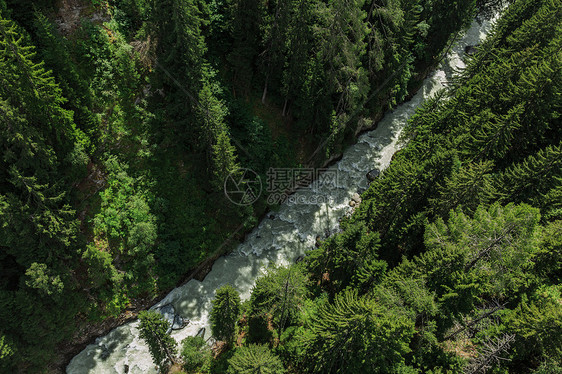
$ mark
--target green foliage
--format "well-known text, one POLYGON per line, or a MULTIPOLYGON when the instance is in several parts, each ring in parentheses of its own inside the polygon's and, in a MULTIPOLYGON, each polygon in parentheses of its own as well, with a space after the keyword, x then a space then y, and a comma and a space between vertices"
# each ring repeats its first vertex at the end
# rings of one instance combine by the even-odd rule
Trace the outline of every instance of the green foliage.
POLYGON ((76 281, 69 270, 75 265, 78 227, 74 210, 70 207, 69 190, 63 186, 74 182, 82 166, 68 161, 80 159, 81 145, 85 143, 84 135, 75 126, 71 112, 64 108, 65 99, 51 72, 40 62, 26 32, 2 14, 0 19, 0 141, 2 152, 0 164, 0 282, 0 302, 7 311, 0 314, 0 322, 6 351, 10 361, 8 365, 27 363, 34 369, 45 365, 55 351, 54 347, 69 335, 71 328, 68 322, 81 308, 76 298, 76 281), (33 333, 25 331, 28 325, 34 325, 33 333))
MULTIPOLYGON (((498 6, 497 0, 406 0, 363 1, 276 0, 267 2, 246 0, 180 1, 115 0, 80 8, 81 23, 59 28, 52 18, 61 15, 54 1, 0 1, 0 357, 6 371, 37 371, 45 366, 84 315, 96 319, 119 314, 132 300, 151 297, 176 283, 184 273, 209 255, 254 210, 225 207, 220 196, 225 176, 241 167, 250 167, 262 174, 270 167, 288 167, 307 159, 314 144, 327 139, 328 148, 316 153, 315 163, 340 152, 368 118, 403 100, 474 14, 474 9, 498 6)), ((249 340, 272 342, 291 370, 343 371, 420 372, 458 371, 460 358, 441 340, 459 323, 473 334, 462 337, 481 350, 483 333, 474 332, 470 323, 483 303, 498 297, 507 310, 482 322, 488 333, 512 332, 516 335, 510 370, 527 361, 535 369, 546 356, 560 356, 556 288, 560 278, 560 223, 562 216, 562 177, 560 164, 561 8, 559 0, 516 0, 452 85, 452 89, 431 100, 412 120, 404 135, 409 142, 382 177, 372 183, 354 217, 342 226, 343 231, 309 254, 305 274, 299 267, 276 269, 257 281, 252 297, 249 340), (330 294, 311 301, 309 289, 330 294)), ((232 342, 240 308, 237 293, 231 288, 217 293, 211 318, 215 337, 232 342)), ((232 366, 264 361, 272 372, 282 372, 279 361, 261 348, 238 348, 232 366)), ((188 363, 209 360, 197 338, 184 346, 188 363)), ((162 336, 163 321, 144 315, 144 321, 162 336)))
POLYGON ((250 299, 250 310, 254 318, 267 315, 271 315, 275 325, 281 332, 287 327, 296 321, 299 312, 308 294, 307 284, 308 280, 301 267, 296 265, 286 268, 272 268, 268 270, 267 274, 257 279, 250 299))
MULTIPOLYGON (((119 163, 115 157, 108 159, 106 163, 109 175, 107 188, 101 193, 101 211, 94 218, 94 233, 98 242, 98 250, 110 253, 112 258, 120 257, 119 267, 129 271, 125 279, 127 286, 133 297, 140 294, 153 291, 155 286, 151 277, 147 277, 153 270, 154 262, 153 247, 156 241, 157 235, 156 221, 147 200, 151 197, 144 192, 141 183, 128 175, 126 167, 119 163)), ((93 260, 94 250, 89 250, 89 257, 93 260)), ((105 268, 111 272, 112 265, 106 263, 105 268)), ((118 281, 118 276, 112 276, 113 282, 118 281)), ((105 255, 99 255, 95 257, 108 257, 105 255)), ((101 260, 94 260, 99 264, 101 260)))
POLYGON ((141 311, 139 314, 139 321, 140 337, 147 343, 152 358, 155 364, 162 370, 175 361, 176 347, 176 342, 167 332, 170 326, 168 322, 159 313, 151 311, 141 311))
POLYGON ((515 309, 509 312, 506 317, 505 324, 507 330, 516 334, 517 338, 515 345, 515 359, 520 362, 533 361, 537 359, 550 359, 558 361, 562 360, 562 311, 559 304, 562 300, 561 288, 559 284, 556 286, 545 286, 538 289, 529 302, 523 302, 515 309))
POLYGON ((238 169, 236 162, 235 149, 231 144, 226 123, 224 122, 227 115, 228 111, 224 103, 217 98, 221 91, 218 85, 209 81, 212 77, 206 79, 199 95, 197 112, 202 126, 203 138, 206 146, 212 177, 211 176, 212 183, 217 190, 221 191, 224 187, 226 177, 238 169))
POLYGON ((558 363, 553 360, 548 360, 544 362, 543 362, 537 370, 533 371, 533 373, 538 374, 561 374, 562 372, 562 366, 558 363))
POLYGON ((370 232, 363 224, 351 225, 343 233, 330 238, 318 249, 310 253, 306 258, 306 262, 310 271, 315 275, 316 279, 321 279, 327 272, 330 279, 330 288, 335 294, 349 286, 363 291, 379 280, 386 268, 386 262, 377 260, 377 251, 379 247, 379 234, 370 232))
POLYGON ((562 221, 558 220, 550 223, 542 229, 540 236, 539 249, 533 259, 535 263, 534 271, 542 278, 540 279, 549 280, 553 284, 558 284, 561 282, 562 274, 562 221))
POLYGON ((210 313, 210 317, 211 329, 213 336, 220 340, 231 343, 235 336, 236 326, 240 313, 240 297, 237 291, 230 285, 224 285, 216 290, 216 295, 212 302, 212 309, 210 313))
POLYGON ((31 288, 34 288, 44 295, 53 297, 62 293, 64 286, 59 275, 54 275, 47 269, 47 265, 42 263, 35 263, 34 261, 26 272, 26 285, 31 288))
POLYGON ((232 358, 228 360, 229 365, 227 373, 231 374, 275 374, 279 373, 282 374, 286 372, 280 359, 270 351, 268 347, 264 345, 250 345, 247 347, 241 347, 236 349, 232 358))
POLYGON ((210 363, 212 359, 212 354, 210 348, 202 337, 196 336, 198 337, 187 337, 182 342, 181 357, 184 363, 183 366, 187 373, 207 372, 209 369, 210 363))
POLYGON ((391 372, 403 363, 403 355, 410 352, 409 343, 414 333, 414 322, 366 297, 358 297, 357 292, 349 289, 337 295, 334 300, 333 304, 326 304, 318 309, 307 327, 311 330, 309 335, 304 336, 302 344, 306 347, 306 364, 309 372, 328 372, 332 373, 347 372, 365 372, 382 373, 391 372))
POLYGON ((7 369, 11 366, 9 363, 15 353, 13 348, 7 338, 3 335, 1 336, 0 337, 0 368, 7 369))

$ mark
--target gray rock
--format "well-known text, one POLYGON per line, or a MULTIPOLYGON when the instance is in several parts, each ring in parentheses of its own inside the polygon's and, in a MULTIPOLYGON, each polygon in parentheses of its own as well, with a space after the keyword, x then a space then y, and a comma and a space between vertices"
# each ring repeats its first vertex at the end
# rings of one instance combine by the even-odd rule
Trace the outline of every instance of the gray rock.
POLYGON ((469 45, 465 47, 465 50, 464 50, 467 55, 474 55, 477 51, 477 46, 473 46, 469 45))
POLYGON ((186 326, 189 322, 190 321, 186 321, 183 317, 179 315, 175 315, 173 322, 172 326, 171 324, 171 329, 173 330, 177 330, 181 329, 186 326))
POLYGON ((367 179, 371 182, 378 178, 380 174, 380 170, 376 169, 373 169, 366 174, 367 179))
POLYGON ((111 353, 108 347, 104 344, 103 344, 100 346, 102 350, 100 353, 99 357, 103 360, 107 359, 111 353))
POLYGON ((175 316, 175 311, 174 307, 170 304, 166 304, 166 305, 162 307, 159 309, 159 313, 163 316, 165 320, 167 320, 171 327, 173 325, 175 316))

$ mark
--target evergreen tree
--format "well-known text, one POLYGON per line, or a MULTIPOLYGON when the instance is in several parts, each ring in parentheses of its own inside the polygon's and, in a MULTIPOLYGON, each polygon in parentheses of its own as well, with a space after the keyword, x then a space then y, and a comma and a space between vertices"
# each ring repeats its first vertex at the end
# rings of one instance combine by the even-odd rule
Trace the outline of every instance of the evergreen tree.
POLYGON ((141 338, 146 342, 149 347, 150 353, 155 364, 162 370, 169 364, 175 362, 176 346, 175 340, 168 334, 169 324, 163 317, 161 314, 151 311, 141 311, 139 314, 140 325, 139 326, 141 338))
POLYGON ((310 334, 303 337, 306 357, 307 372, 330 373, 366 372, 383 373, 391 372, 404 363, 403 355, 410 352, 409 343, 414 333, 414 322, 365 297, 359 298, 356 291, 347 289, 335 297, 333 304, 322 305, 309 323, 310 334))
POLYGON ((318 249, 312 252, 305 258, 311 272, 315 275, 316 279, 322 279, 327 272, 330 282, 330 288, 332 292, 337 293, 349 286, 359 290, 366 290, 381 277, 386 267, 386 263, 377 259, 377 254, 379 247, 379 235, 368 231, 364 224, 359 223, 348 227, 343 233, 330 238, 318 249))
POLYGON ((211 348, 208 346, 203 338, 199 336, 193 337, 189 336, 182 341, 181 356, 184 362, 183 367, 189 373, 198 373, 205 370, 204 367, 208 366, 212 358, 211 348))
POLYGON ((239 317, 240 311, 240 297, 237 291, 230 285, 224 285, 216 290, 216 295, 212 302, 212 309, 210 313, 210 321, 212 334, 219 340, 231 343, 235 336, 236 328, 236 323, 239 317))
POLYGON ((229 365, 228 372, 230 374, 282 374, 286 372, 280 359, 275 355, 264 345, 250 345, 247 347, 241 347, 236 349, 233 356, 228 361, 229 365))
POLYGON ((275 324, 281 332, 288 326, 297 319, 298 313, 304 302, 308 294, 307 285, 307 278, 300 266, 295 265, 288 268, 278 268, 270 269, 267 274, 257 279, 250 299, 250 306, 252 314, 261 315, 268 314, 272 316, 275 324))
POLYGON ((83 153, 84 136, 75 126, 71 112, 63 108, 65 100, 50 71, 46 70, 43 63, 37 62, 35 50, 26 33, 2 14, 0 18, 0 146, 1 150, 0 165, 0 284, 0 305, 9 312, 0 314, 2 332, 10 346, 12 364, 26 362, 35 367, 44 366, 58 343, 69 335, 73 325, 68 323, 80 308, 77 303, 75 288, 77 282, 71 269, 78 256, 76 236, 79 230, 74 213, 69 204, 69 184, 75 182, 74 178, 83 176, 77 171, 84 167, 87 159, 83 153), (23 327, 32 323, 36 326, 32 334, 23 327), (21 316, 16 322, 13 318, 14 314, 21 316), (39 324, 32 322, 42 320, 39 324))
POLYGON ((230 24, 231 33, 233 38, 232 51, 227 57, 233 69, 234 96, 240 95, 245 96, 250 92, 254 78, 254 74, 258 52, 258 47, 261 40, 261 31, 265 16, 264 7, 264 2, 260 0, 231 0, 229 6, 231 23, 230 24))
POLYGON ((226 177, 237 170, 238 166, 236 162, 235 148, 231 144, 228 132, 228 128, 225 121, 228 111, 223 101, 219 100, 217 97, 221 92, 217 84, 210 81, 211 77, 207 77, 199 94, 198 108, 197 109, 199 120, 202 125, 202 130, 203 136, 206 146, 207 155, 212 182, 216 189, 221 190, 224 185, 226 177))

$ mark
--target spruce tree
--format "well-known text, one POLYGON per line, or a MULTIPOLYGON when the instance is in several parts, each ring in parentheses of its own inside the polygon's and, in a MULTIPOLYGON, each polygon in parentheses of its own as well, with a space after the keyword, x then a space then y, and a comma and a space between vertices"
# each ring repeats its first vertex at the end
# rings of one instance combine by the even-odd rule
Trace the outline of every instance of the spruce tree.
POLYGON ((355 290, 347 289, 335 297, 333 303, 320 306, 309 325, 310 333, 302 337, 305 350, 305 363, 308 372, 327 373, 346 373, 353 372, 388 373, 403 365, 404 361, 403 356, 410 351, 409 344, 414 332, 414 321, 389 309, 366 297, 359 298, 355 290))
POLYGON ((286 372, 280 359, 270 351, 268 347, 264 345, 253 345, 253 344, 246 347, 241 347, 236 349, 233 356, 229 360, 228 374, 282 374, 286 372))
POLYGON ((228 113, 225 103, 216 97, 221 94, 218 84, 211 81, 212 77, 207 76, 200 91, 197 110, 198 117, 202 127, 202 135, 206 150, 210 174, 210 179, 217 190, 221 190, 224 185, 226 177, 238 169, 236 158, 235 149, 230 140, 228 129, 225 119, 228 113))
POLYGON ((176 341, 168 334, 169 324, 160 313, 149 311, 141 311, 139 314, 139 321, 140 337, 147 343, 152 358, 155 364, 162 370, 168 366, 169 363, 173 364, 175 361, 176 347, 176 341))
POLYGON ((236 323, 238 320, 240 312, 240 297, 237 291, 230 285, 224 285, 216 290, 216 295, 212 302, 212 308, 210 314, 210 320, 212 335, 219 340, 224 341, 229 344, 234 340, 236 329, 236 323))

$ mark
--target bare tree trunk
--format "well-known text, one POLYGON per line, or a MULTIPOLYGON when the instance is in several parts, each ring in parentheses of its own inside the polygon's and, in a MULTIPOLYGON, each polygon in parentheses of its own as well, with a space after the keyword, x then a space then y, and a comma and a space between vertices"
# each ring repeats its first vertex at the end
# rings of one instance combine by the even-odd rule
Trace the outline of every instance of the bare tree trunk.
POLYGON ((497 363, 510 360, 501 356, 509 349, 511 343, 515 340, 515 335, 507 335, 507 334, 499 337, 494 340, 490 339, 488 341, 484 342, 478 356, 474 359, 471 362, 465 369, 465 373, 470 374, 476 374, 485 373, 491 368, 493 363, 497 363))
POLYGON ((269 74, 266 78, 263 92, 261 102, 262 100, 262 104, 265 104, 266 97, 267 93, 268 85, 269 74))
POLYGON ((474 326, 479 322, 491 316, 498 311, 504 309, 505 304, 500 304, 496 302, 496 305, 489 310, 483 313, 479 316, 472 320, 467 323, 466 326, 462 326, 455 331, 444 337, 444 340, 449 340, 453 338, 460 333, 474 326))

